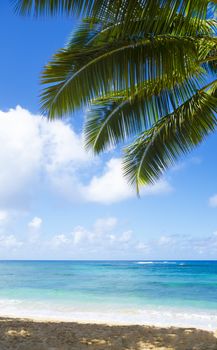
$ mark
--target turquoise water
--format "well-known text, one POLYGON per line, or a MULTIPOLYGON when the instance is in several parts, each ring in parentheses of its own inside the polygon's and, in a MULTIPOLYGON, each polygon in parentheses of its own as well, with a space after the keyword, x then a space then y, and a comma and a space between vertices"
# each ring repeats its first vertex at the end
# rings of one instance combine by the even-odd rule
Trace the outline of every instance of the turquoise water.
POLYGON ((77 320, 112 321, 120 323, 139 323, 168 324, 196 326, 203 328, 217 328, 217 261, 87 261, 0 261, 0 315, 64 319, 77 320))

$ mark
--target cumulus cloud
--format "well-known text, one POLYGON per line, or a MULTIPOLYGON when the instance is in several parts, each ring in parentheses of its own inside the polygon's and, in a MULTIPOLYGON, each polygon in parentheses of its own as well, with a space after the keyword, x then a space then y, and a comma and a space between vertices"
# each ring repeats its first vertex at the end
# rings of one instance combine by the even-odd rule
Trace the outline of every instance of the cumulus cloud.
POLYGON ((72 250, 73 248, 80 249, 88 250, 88 252, 92 250, 99 251, 101 254, 104 248, 107 252, 110 246, 112 250, 113 249, 122 249, 129 244, 134 244, 133 233, 131 230, 122 231, 119 226, 117 218, 113 217, 108 217, 104 218, 99 218, 93 225, 91 229, 87 229, 82 226, 78 226, 73 229, 70 233, 64 233, 54 235, 50 242, 50 246, 56 249, 63 249, 61 248, 72 250))
POLYGON ((23 242, 19 241, 15 236, 11 234, 9 235, 2 234, 1 236, 0 234, 0 248, 16 249, 17 248, 21 247, 23 244, 23 242))
POLYGON ((204 257, 206 258, 211 256, 216 258, 217 250, 217 231, 212 234, 203 236, 197 236, 182 234, 170 234, 161 236, 156 240, 152 241, 152 247, 159 247, 161 253, 166 254, 170 251, 170 256, 174 256, 175 260, 177 257, 186 258, 192 258, 192 256, 197 257, 204 257))
POLYGON ((123 232, 121 236, 120 235, 119 240, 120 242, 124 242, 126 243, 130 241, 132 237, 132 231, 130 230, 123 232))
POLYGON ((75 228, 71 234, 72 238, 72 241, 74 245, 78 245, 81 241, 89 238, 89 234, 87 230, 83 227, 81 226, 79 226, 75 228))
POLYGON ((165 246, 174 244, 177 240, 178 236, 176 235, 164 235, 160 236, 160 237, 158 241, 158 244, 162 246, 165 246))
POLYGON ((89 228, 83 225, 75 226, 71 231, 58 233, 51 235, 41 235, 39 229, 42 223, 40 217, 35 217, 29 222, 28 226, 30 230, 19 235, 7 234, 6 228, 2 226, 0 232, 0 253, 1 257, 8 258, 13 251, 13 257, 32 258, 43 258, 56 259, 60 258, 71 259, 134 259, 191 259, 192 257, 200 259, 209 257, 216 259, 217 255, 217 233, 216 231, 209 235, 199 236, 183 234, 165 234, 152 238, 146 235, 146 232, 134 233, 131 229, 123 227, 124 225, 114 216, 98 218, 89 228))
POLYGON ((92 237, 91 232, 90 232, 83 227, 81 226, 76 226, 70 233, 66 234, 60 234, 54 235, 54 236, 51 240, 50 245, 51 243, 51 247, 58 248, 64 247, 64 246, 71 249, 73 247, 75 247, 80 244, 85 243, 85 244, 90 241, 92 237))
POLYGON ((40 228, 42 224, 42 219, 38 217, 34 217, 28 224, 28 227, 35 230, 41 229, 40 228))
POLYGON ((214 195, 209 198, 209 205, 212 207, 217 207, 217 194, 214 195))
MULTIPOLYGON (((101 203, 108 204, 126 199, 131 198, 136 196, 135 192, 135 188, 133 188, 128 184, 126 179, 123 177, 122 164, 121 159, 117 158, 113 158, 107 162, 104 171, 102 175, 96 176, 93 177, 90 182, 87 186, 83 186, 82 193, 83 191, 83 197, 88 201, 98 202, 101 203)), ((153 185, 149 185, 142 188, 141 193, 142 196, 152 195, 156 195, 171 192, 172 188, 166 180, 161 180, 153 185)))
POLYGON ((211 256, 215 256, 216 258, 217 250, 217 237, 214 232, 214 234, 209 235, 204 237, 196 237, 198 238, 191 237, 189 240, 189 244, 192 249, 196 252, 201 255, 204 255, 208 257, 211 256))
MULTIPOLYGON (((131 188, 123 176, 121 162, 120 158, 112 158, 105 164, 101 174, 99 167, 96 167, 97 175, 93 174, 93 165, 96 161, 84 150, 82 136, 76 133, 70 125, 60 120, 56 120, 52 122, 48 122, 46 118, 33 114, 19 106, 6 112, 0 111, 0 140, 1 144, 0 153, 0 206, 7 209, 28 208, 31 202, 31 198, 35 196, 38 191, 44 189, 71 201, 81 201, 102 203, 107 204, 135 197, 135 189, 131 188)), ((171 187, 166 180, 162 180, 152 186, 147 186, 143 188, 142 195, 156 195, 169 192, 171 191, 171 187)))
POLYGON ((0 150, 0 205, 5 206, 10 206, 17 205, 18 207, 25 204, 31 194, 37 186, 47 179, 47 183, 53 187, 57 186, 56 179, 63 179, 66 175, 71 177, 73 183, 73 175, 81 164, 86 164, 89 158, 82 145, 81 137, 74 132, 70 126, 60 121, 49 122, 44 118, 33 115, 28 111, 18 106, 16 109, 11 109, 6 112, 0 111, 0 141, 2 146, 0 150))
POLYGON ((149 245, 142 242, 139 242, 136 246, 136 248, 137 250, 142 252, 145 253, 149 252, 150 251, 150 247, 149 245))
POLYGON ((28 112, 19 107, 15 110, 10 110, 7 112, 0 111, 0 141, 2 146, 0 150, 0 204, 4 205, 16 201, 22 193, 26 193, 26 189, 29 183, 34 180, 40 160, 40 152, 41 144, 35 124, 37 123, 36 119, 31 118, 28 112))
MULTIPOLYGON (((95 221, 91 230, 89 230, 82 226, 76 226, 70 233, 66 234, 61 233, 54 236, 51 241, 51 246, 57 248, 65 246, 72 247, 84 245, 84 246, 89 245, 101 244, 105 240, 110 242, 117 239, 116 234, 113 234, 118 222, 117 218, 113 217, 108 217, 106 218, 100 218, 95 221)), ((123 232, 120 237, 120 241, 127 241, 130 235, 125 232, 123 232)))
POLYGON ((34 243, 34 244, 38 241, 39 241, 41 233, 42 219, 39 217, 35 216, 28 224, 29 231, 28 234, 28 240, 30 243, 34 243))
POLYGON ((63 245, 70 243, 70 239, 68 238, 67 237, 65 234, 57 234, 59 235, 55 235, 52 240, 51 243, 54 247, 61 247, 63 245))
MULTIPOLYGON (((136 234, 131 230, 123 230, 118 219, 116 225, 111 229, 103 231, 97 232, 95 224, 89 230, 83 226, 75 227, 70 233, 61 233, 53 236, 47 243, 43 241, 43 245, 46 246, 46 252, 49 254, 53 253, 55 257, 59 254, 66 257, 80 259, 84 258, 103 259, 110 259, 112 258, 119 259, 192 259, 192 257, 199 259, 205 259, 209 258, 216 259, 217 255, 217 236, 216 232, 203 236, 198 236, 183 234, 165 234, 153 239, 149 238, 145 238, 145 231, 143 234, 143 240, 141 235, 136 234)), ((105 221, 110 219, 105 217, 105 221)))

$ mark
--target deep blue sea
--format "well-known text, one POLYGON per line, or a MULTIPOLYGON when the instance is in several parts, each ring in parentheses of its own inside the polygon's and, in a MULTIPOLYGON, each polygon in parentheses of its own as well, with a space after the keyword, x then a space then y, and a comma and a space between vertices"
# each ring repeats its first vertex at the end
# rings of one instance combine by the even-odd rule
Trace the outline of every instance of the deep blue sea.
POLYGON ((217 329, 217 261, 0 261, 0 316, 15 316, 45 319, 104 322, 130 324, 144 324, 190 326, 208 329, 217 329))

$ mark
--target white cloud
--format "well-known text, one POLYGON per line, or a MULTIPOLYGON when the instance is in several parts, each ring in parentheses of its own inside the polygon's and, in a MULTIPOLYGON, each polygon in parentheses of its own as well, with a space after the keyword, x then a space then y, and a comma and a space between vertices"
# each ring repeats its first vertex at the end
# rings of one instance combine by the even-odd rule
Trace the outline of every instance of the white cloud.
POLYGON ((211 235, 203 237, 194 237, 196 238, 191 237, 189 240, 189 245, 193 251, 194 250, 197 253, 206 255, 207 257, 215 255, 216 258, 217 250, 217 237, 214 233, 213 235, 211 235))
POLYGON ((83 240, 87 238, 88 238, 89 233, 81 226, 77 226, 79 227, 76 227, 73 231, 71 235, 72 235, 72 241, 74 245, 77 245, 78 244, 83 240))
POLYGON ((26 193, 25 189, 29 182, 33 181, 37 172, 38 165, 40 161, 40 152, 41 144, 36 125, 37 121, 33 118, 31 118, 29 113, 17 106, 16 110, 10 110, 7 112, 0 111, 0 142, 2 146, 0 150, 0 202, 4 204, 12 201, 22 193, 26 193))
POLYGON ((115 216, 98 218, 90 228, 83 226, 76 226, 71 231, 58 233, 48 238, 48 236, 40 235, 40 218, 36 217, 31 220, 29 224, 30 230, 19 237, 12 234, 7 234, 6 230, 1 227, 0 234, 0 256, 7 258, 13 252, 15 258, 41 258, 45 257, 51 259, 65 258, 84 259, 158 259, 177 259, 206 258, 208 257, 216 259, 217 255, 217 232, 200 237, 188 234, 165 234, 151 239, 147 232, 143 232, 143 236, 134 234, 132 230, 123 228, 123 224, 115 216))
MULTIPOLYGON (((119 201, 134 197, 136 197, 135 188, 132 188, 127 182, 127 181, 123 175, 121 159, 117 158, 113 158, 107 162, 103 174, 99 176, 94 176, 90 182, 87 186, 83 186, 83 197, 88 201, 98 202, 101 203, 108 204, 119 201)), ((143 187, 141 191, 141 196, 156 195, 170 192, 172 189, 166 180, 161 180, 153 185, 148 185, 143 187)))
POLYGON ((0 149, 0 205, 5 206, 25 206, 28 199, 35 190, 38 184, 43 184, 43 179, 47 179, 50 186, 57 188, 56 179, 63 179, 67 176, 70 176, 71 184, 74 183, 73 173, 75 174, 80 165, 88 163, 89 157, 82 146, 82 142, 81 137, 74 132, 70 126, 60 121, 49 122, 44 118, 33 115, 28 111, 18 106, 16 109, 11 109, 6 112, 0 111, 0 142, 2 146, 0 149))
POLYGON ((145 196, 158 195, 170 193, 173 189, 171 185, 164 179, 163 179, 161 180, 160 180, 153 185, 149 185, 145 186, 141 189, 141 196, 145 196))
POLYGON ((217 194, 213 195, 213 196, 209 198, 209 205, 212 207, 217 207, 217 194))
POLYGON ((69 243, 70 243, 70 239, 68 238, 67 237, 65 234, 57 234, 59 235, 55 235, 52 240, 51 245, 53 245, 55 247, 62 247, 60 246, 65 245, 69 243))
POLYGON ((150 246, 142 242, 140 242, 136 245, 136 249, 144 253, 145 253, 149 252, 150 248, 150 246))
POLYGON ((120 242, 124 242, 126 243, 130 241, 132 237, 132 231, 130 230, 123 232, 119 239, 120 242))
POLYGON ((101 218, 97 219, 94 225, 94 229, 95 233, 99 235, 106 232, 106 233, 111 231, 112 230, 117 226, 117 222, 118 222, 117 218, 113 217, 109 217, 105 218, 101 218))
POLYGON ((2 234, 4 235, 0 235, 0 248, 4 248, 15 249, 21 247, 23 244, 24 243, 18 240, 17 239, 14 235, 6 235, 2 234))
POLYGON ((155 248, 158 253, 158 258, 168 256, 173 259, 181 258, 182 259, 190 259, 193 257, 201 257, 203 256, 206 260, 209 256, 216 259, 217 249, 217 233, 215 232, 212 234, 199 237, 198 236, 183 234, 175 234, 163 235, 156 239, 152 241, 150 245, 153 252, 154 252, 155 248))
MULTIPOLYGON (((131 198, 136 197, 135 190, 129 186, 123 175, 121 161, 119 158, 113 158, 105 164, 102 174, 93 176, 93 162, 96 163, 84 149, 81 135, 75 133, 71 126, 60 120, 56 120, 52 122, 48 122, 46 118, 32 114, 19 106, 6 112, 0 111, 0 207, 12 209, 26 209, 30 204, 31 198, 44 189, 48 192, 51 191, 55 194, 71 201, 80 201, 95 202, 104 204, 108 204, 131 198)), ((170 192, 171 188, 166 180, 161 180, 153 186, 147 186, 142 189, 141 195, 155 195, 170 192)))
POLYGON ((112 233, 113 234, 108 234, 107 237, 108 241, 113 244, 114 243, 128 244, 132 239, 133 237, 133 232, 130 230, 126 231, 124 231, 124 232, 120 234, 116 234, 112 233))
POLYGON ((158 244, 163 246, 164 245, 170 245, 174 243, 175 241, 176 243, 176 236, 174 235, 164 235, 160 237, 158 241, 158 244))
POLYGON ((84 187, 83 190, 84 198, 88 201, 93 201, 102 203, 106 203, 106 204, 126 199, 135 195, 135 193, 132 188, 130 188, 122 174, 121 163, 120 159, 114 158, 107 162, 104 172, 101 176, 94 176, 90 182, 88 186, 84 187))
POLYGON ((2 210, 0 210, 0 224, 4 223, 8 220, 9 216, 9 215, 8 211, 2 210))
POLYGON ((130 242, 133 242, 133 234, 132 230, 122 231, 119 227, 117 218, 113 217, 108 217, 106 218, 100 218, 93 224, 92 229, 88 230, 82 226, 78 226, 73 229, 71 233, 65 234, 60 234, 56 235, 51 239, 50 244, 52 248, 58 249, 64 246, 67 249, 78 248, 87 249, 89 252, 89 249, 100 249, 103 247, 107 249, 111 244, 113 245, 115 244, 118 249, 122 247, 130 242))
POLYGON ((84 150, 81 137, 74 132, 70 126, 66 124, 59 120, 52 122, 48 122, 44 120, 44 129, 42 135, 43 140, 45 149, 44 152, 45 165, 47 172, 52 173, 58 171, 62 172, 62 167, 66 166, 67 169, 71 171, 70 166, 73 166, 74 170, 79 167, 81 163, 85 163, 89 160, 89 156, 85 150, 84 150))
POLYGON ((78 226, 73 229, 70 233, 66 234, 59 234, 54 236, 51 241, 51 247, 58 248, 63 246, 68 247, 72 247, 81 246, 90 248, 90 246, 98 246, 106 244, 114 243, 118 243, 125 244, 129 242, 133 236, 131 230, 120 232, 118 226, 118 222, 117 218, 113 217, 107 217, 105 218, 101 218, 97 219, 93 225, 92 229, 88 230, 82 226, 78 226))
POLYGON ((34 217, 28 224, 28 227, 35 230, 41 229, 40 228, 42 224, 42 219, 38 217, 34 217))

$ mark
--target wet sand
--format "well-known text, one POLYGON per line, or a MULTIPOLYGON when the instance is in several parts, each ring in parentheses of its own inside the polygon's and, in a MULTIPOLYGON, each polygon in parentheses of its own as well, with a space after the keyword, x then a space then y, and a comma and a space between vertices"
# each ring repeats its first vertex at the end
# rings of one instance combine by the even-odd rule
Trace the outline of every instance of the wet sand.
POLYGON ((23 319, 0 318, 0 350, 81 350, 102 350, 106 349, 113 350, 210 350, 217 350, 217 333, 191 328, 177 328, 173 327, 167 328, 163 328, 148 326, 142 326, 136 325, 124 326, 97 324, 86 324, 71 322, 42 322, 23 319))

